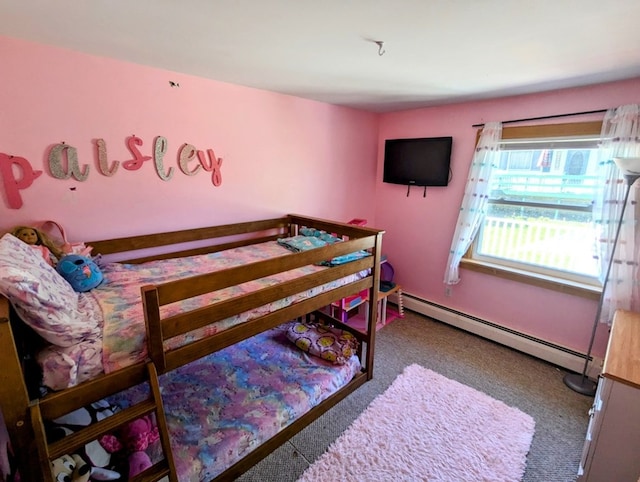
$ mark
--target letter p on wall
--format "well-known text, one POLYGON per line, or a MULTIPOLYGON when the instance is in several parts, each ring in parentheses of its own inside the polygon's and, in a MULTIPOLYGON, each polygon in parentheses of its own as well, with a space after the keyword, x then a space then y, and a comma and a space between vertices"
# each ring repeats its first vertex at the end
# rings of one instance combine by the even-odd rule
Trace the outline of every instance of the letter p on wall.
POLYGON ((43 171, 34 170, 30 164, 25 158, 12 156, 0 152, 0 174, 9 207, 13 209, 18 209, 22 207, 23 202, 19 191, 25 189, 32 185, 33 181, 41 175, 43 171))

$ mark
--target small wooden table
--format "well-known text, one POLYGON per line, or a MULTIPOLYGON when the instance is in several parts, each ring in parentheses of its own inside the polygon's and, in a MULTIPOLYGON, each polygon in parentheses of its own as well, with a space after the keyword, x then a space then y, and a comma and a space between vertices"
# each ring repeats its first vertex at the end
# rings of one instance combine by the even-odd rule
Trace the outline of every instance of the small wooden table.
POLYGON ((378 300, 380 304, 380 309, 378 313, 378 320, 383 326, 386 325, 387 311, 387 301, 389 296, 394 293, 397 293, 397 301, 398 311, 399 317, 404 317, 404 310, 403 305, 402 290, 400 285, 396 284, 394 287, 386 291, 378 291, 378 300))

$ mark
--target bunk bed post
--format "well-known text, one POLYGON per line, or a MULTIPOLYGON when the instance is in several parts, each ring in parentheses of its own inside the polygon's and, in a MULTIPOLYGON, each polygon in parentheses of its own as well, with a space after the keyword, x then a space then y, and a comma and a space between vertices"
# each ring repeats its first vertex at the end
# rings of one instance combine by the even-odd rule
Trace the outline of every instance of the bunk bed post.
POLYGON ((170 441, 168 428, 165 415, 157 372, 153 362, 147 362, 147 368, 149 381, 150 397, 155 401, 155 411, 156 423, 159 429, 159 434, 164 457, 169 471, 169 482, 177 482, 176 468, 170 441))
POLYGON ((288 215, 286 219, 287 224, 286 227, 286 235, 289 236, 294 236, 299 234, 299 226, 297 222, 293 220, 291 215, 288 215))
POLYGON ((382 256, 382 238, 383 232, 376 233, 375 245, 373 249, 373 253, 375 261, 373 268, 373 284, 369 291, 369 305, 367 325, 368 341, 365 360, 365 364, 367 376, 367 380, 373 379, 373 373, 375 341, 378 313, 378 296, 380 283, 381 265, 380 261, 382 256))
POLYGON ((38 470, 39 465, 33 462, 38 459, 35 446, 31 443, 34 439, 29 411, 29 398, 24 381, 22 368, 14 340, 9 318, 9 301, 4 297, 0 296, 0 362, 2 367, 0 371, 0 405, 22 480, 38 482, 44 482, 44 475, 38 470))
POLYGON ((166 369, 166 359, 164 349, 162 329, 162 325, 160 316, 159 299, 158 291, 155 286, 142 286, 141 290, 146 330, 149 355, 157 370, 162 374, 166 369))
POLYGON ((34 440, 36 447, 38 456, 32 463, 38 462, 40 468, 40 472, 44 474, 51 470, 49 453, 44 423, 40 409, 39 403, 36 401, 30 405, 30 411, 34 436, 34 440))

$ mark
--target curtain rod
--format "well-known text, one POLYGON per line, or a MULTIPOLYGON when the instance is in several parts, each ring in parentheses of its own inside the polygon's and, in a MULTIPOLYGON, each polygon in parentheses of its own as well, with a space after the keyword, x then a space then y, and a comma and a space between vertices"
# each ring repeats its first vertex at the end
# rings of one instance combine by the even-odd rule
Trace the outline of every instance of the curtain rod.
MULTIPOLYGON (((601 110, 596 110, 580 112, 564 114, 551 115, 547 116, 535 117, 503 121, 502 120, 502 124, 516 123, 520 122, 540 120, 550 119, 554 118, 563 117, 601 113, 607 112, 608 109, 599 109, 601 110)), ((486 124, 483 123, 471 125, 474 127, 482 127, 486 124)))

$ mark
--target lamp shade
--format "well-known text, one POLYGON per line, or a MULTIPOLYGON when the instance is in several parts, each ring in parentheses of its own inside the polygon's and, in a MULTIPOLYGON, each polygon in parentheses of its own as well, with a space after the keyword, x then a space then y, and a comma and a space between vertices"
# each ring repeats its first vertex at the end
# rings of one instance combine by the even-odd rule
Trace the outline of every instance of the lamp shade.
POLYGON ((618 157, 613 159, 613 160, 622 173, 623 175, 634 176, 640 176, 640 157, 618 157))

